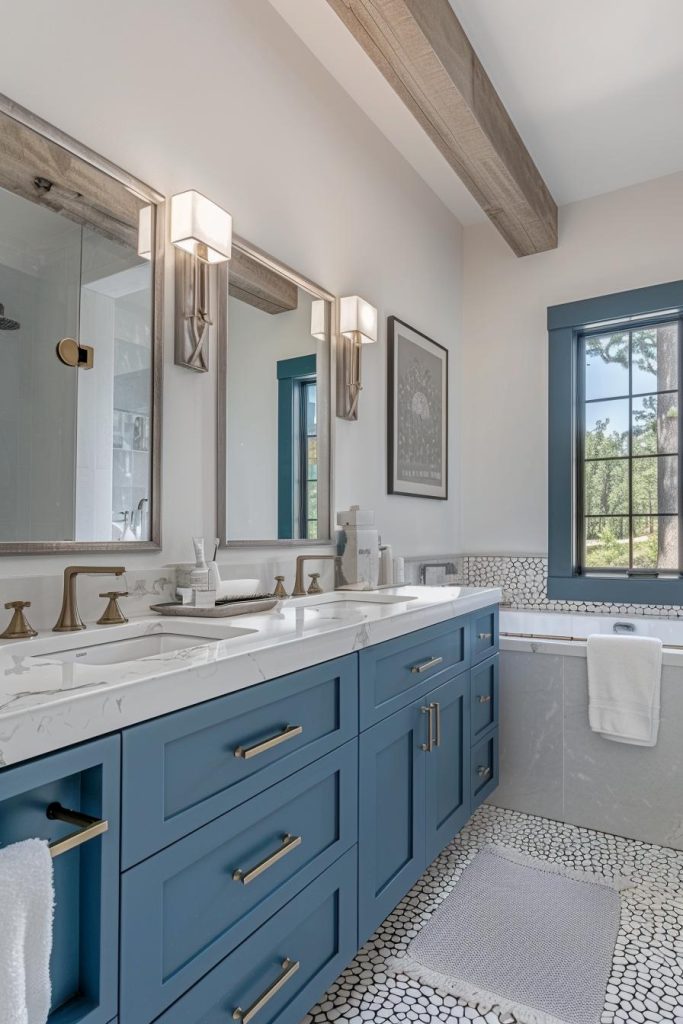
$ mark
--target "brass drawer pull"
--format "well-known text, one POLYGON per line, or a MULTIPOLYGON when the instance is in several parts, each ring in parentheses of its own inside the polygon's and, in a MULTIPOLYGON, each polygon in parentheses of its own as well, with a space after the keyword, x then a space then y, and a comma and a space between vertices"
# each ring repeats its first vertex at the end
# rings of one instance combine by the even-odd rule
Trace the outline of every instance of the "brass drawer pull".
POLYGON ((493 639, 493 634, 490 632, 483 632, 478 634, 477 638, 482 641, 487 641, 493 639))
POLYGON ((490 766, 479 765, 477 769, 478 775, 483 779, 489 778, 492 774, 492 770, 490 766))
POLYGON ((478 699, 479 703, 483 704, 487 704, 492 702, 492 695, 479 695, 478 699))
POLYGON ((441 745, 441 708, 439 702, 433 702, 432 705, 435 711, 436 722, 435 737, 435 746, 438 747, 441 745))
POLYGON ((234 751, 234 756, 244 759, 249 759, 266 752, 281 744, 302 734, 303 730, 302 726, 299 725, 295 726, 287 726, 278 734, 268 739, 250 747, 246 747, 238 746, 234 751))
POLYGON ((433 657, 422 663, 411 666, 411 672, 415 674, 420 674, 442 663, 444 659, 441 657, 433 657))
POLYGON ((55 858, 107 832, 109 827, 108 821, 64 808, 56 801, 47 807, 46 814, 48 819, 61 821, 78 826, 78 831, 72 833, 61 839, 53 841, 49 845, 50 855, 55 858))
POLYGON ((240 1021, 244 1024, 248 1024, 265 1005, 274 997, 299 969, 301 963, 287 958, 282 963, 282 970, 280 974, 261 996, 256 999, 247 1010, 237 1007, 232 1013, 233 1020, 240 1021))
POLYGON ((282 838, 281 845, 279 849, 265 858, 251 869, 244 871, 240 869, 236 869, 233 873, 233 879, 247 885, 303 843, 302 842, 302 837, 285 834, 282 838))
POLYGON ((420 749, 425 752, 431 752, 434 747, 434 735, 433 718, 434 704, 420 707, 420 713, 428 715, 428 737, 426 743, 421 744, 420 749))

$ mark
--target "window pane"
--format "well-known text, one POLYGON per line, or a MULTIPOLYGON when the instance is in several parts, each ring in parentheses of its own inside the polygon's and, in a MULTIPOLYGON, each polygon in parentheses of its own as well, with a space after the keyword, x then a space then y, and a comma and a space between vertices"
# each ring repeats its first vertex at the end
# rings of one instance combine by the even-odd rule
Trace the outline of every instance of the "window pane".
POLYGON ((313 481, 308 484, 307 507, 307 515, 309 519, 313 519, 317 518, 317 481, 313 481))
POLYGON ((627 515, 629 510, 628 479, 629 459, 603 460, 586 463, 584 469, 584 514, 598 516, 621 514, 627 515))
POLYGON ((677 453, 678 449, 678 402, 677 393, 671 394, 649 395, 633 399, 632 412, 633 454, 677 453))
POLYGON ((628 400, 611 400, 613 401, 587 403, 585 407, 586 432, 585 439, 585 458, 611 457, 628 454, 629 416, 628 400))
POLYGON ((653 517, 643 516, 633 518, 633 568, 678 569, 678 521, 676 516, 665 516, 653 517))
POLYGON ((629 391, 629 347, 628 332, 608 335, 585 337, 585 390, 587 399, 604 398, 627 395, 629 391))
POLYGON ((661 457, 649 457, 634 459, 632 463, 632 509, 635 514, 678 513, 678 485, 677 456, 663 456, 661 457))
POLYGON ((678 385, 678 324, 674 323, 641 330, 632 330, 632 390, 634 394, 676 389, 678 385))
POLYGON ((617 517, 615 518, 586 518, 585 523, 586 537, 585 564, 586 568, 629 568, 629 521, 627 517, 617 517))

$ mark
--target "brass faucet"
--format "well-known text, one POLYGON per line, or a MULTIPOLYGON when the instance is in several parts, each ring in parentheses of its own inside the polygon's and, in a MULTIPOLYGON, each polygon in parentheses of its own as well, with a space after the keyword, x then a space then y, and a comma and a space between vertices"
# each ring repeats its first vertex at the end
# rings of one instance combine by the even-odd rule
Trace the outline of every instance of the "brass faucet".
MULTIPOLYGON (((303 576, 304 566, 305 562, 313 560, 317 561, 328 560, 334 561, 335 565, 335 590, 343 583, 341 571, 341 558, 337 555, 299 555, 296 560, 296 569, 295 584, 291 597, 299 597, 307 595, 304 587, 303 576)), ((310 593, 321 592, 319 587, 318 590, 309 590, 310 593)))
POLYGON ((81 574, 98 575, 110 575, 121 576, 126 572, 125 567, 77 566, 70 566, 64 569, 64 581, 62 606, 59 618, 52 631, 64 632, 81 630, 87 628, 80 616, 76 601, 76 577, 81 574))

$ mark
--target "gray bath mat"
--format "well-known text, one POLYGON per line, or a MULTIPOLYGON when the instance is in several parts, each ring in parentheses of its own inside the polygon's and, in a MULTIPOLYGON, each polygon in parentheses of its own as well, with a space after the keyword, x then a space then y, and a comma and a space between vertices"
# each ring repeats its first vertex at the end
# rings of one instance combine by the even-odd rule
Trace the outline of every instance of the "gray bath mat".
POLYGON ((610 883, 599 876, 574 871, 534 859, 501 846, 487 846, 468 864, 452 891, 409 946, 406 957, 392 959, 389 968, 475 1004, 509 1013, 525 1024, 599 1024, 619 926, 620 910, 619 890, 631 884, 622 878, 610 883))

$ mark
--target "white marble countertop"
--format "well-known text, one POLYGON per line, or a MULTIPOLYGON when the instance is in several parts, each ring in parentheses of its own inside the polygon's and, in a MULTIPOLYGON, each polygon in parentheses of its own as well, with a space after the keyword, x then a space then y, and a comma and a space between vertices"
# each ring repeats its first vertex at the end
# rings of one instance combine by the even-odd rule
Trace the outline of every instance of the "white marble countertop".
POLYGON ((346 605, 343 592, 325 596, 327 607, 314 597, 285 601, 270 612, 222 619, 148 616, 132 619, 127 626, 88 626, 88 630, 63 636, 48 632, 28 641, 0 642, 0 767, 10 765, 344 655, 500 601, 502 592, 497 588, 407 586, 380 593, 404 599, 394 604, 346 605), (206 638, 185 649, 115 664, 91 664, 57 660, 62 647, 80 648, 163 631, 167 633, 196 633, 206 638), (246 634, 222 640, 233 630, 250 630, 246 634))

